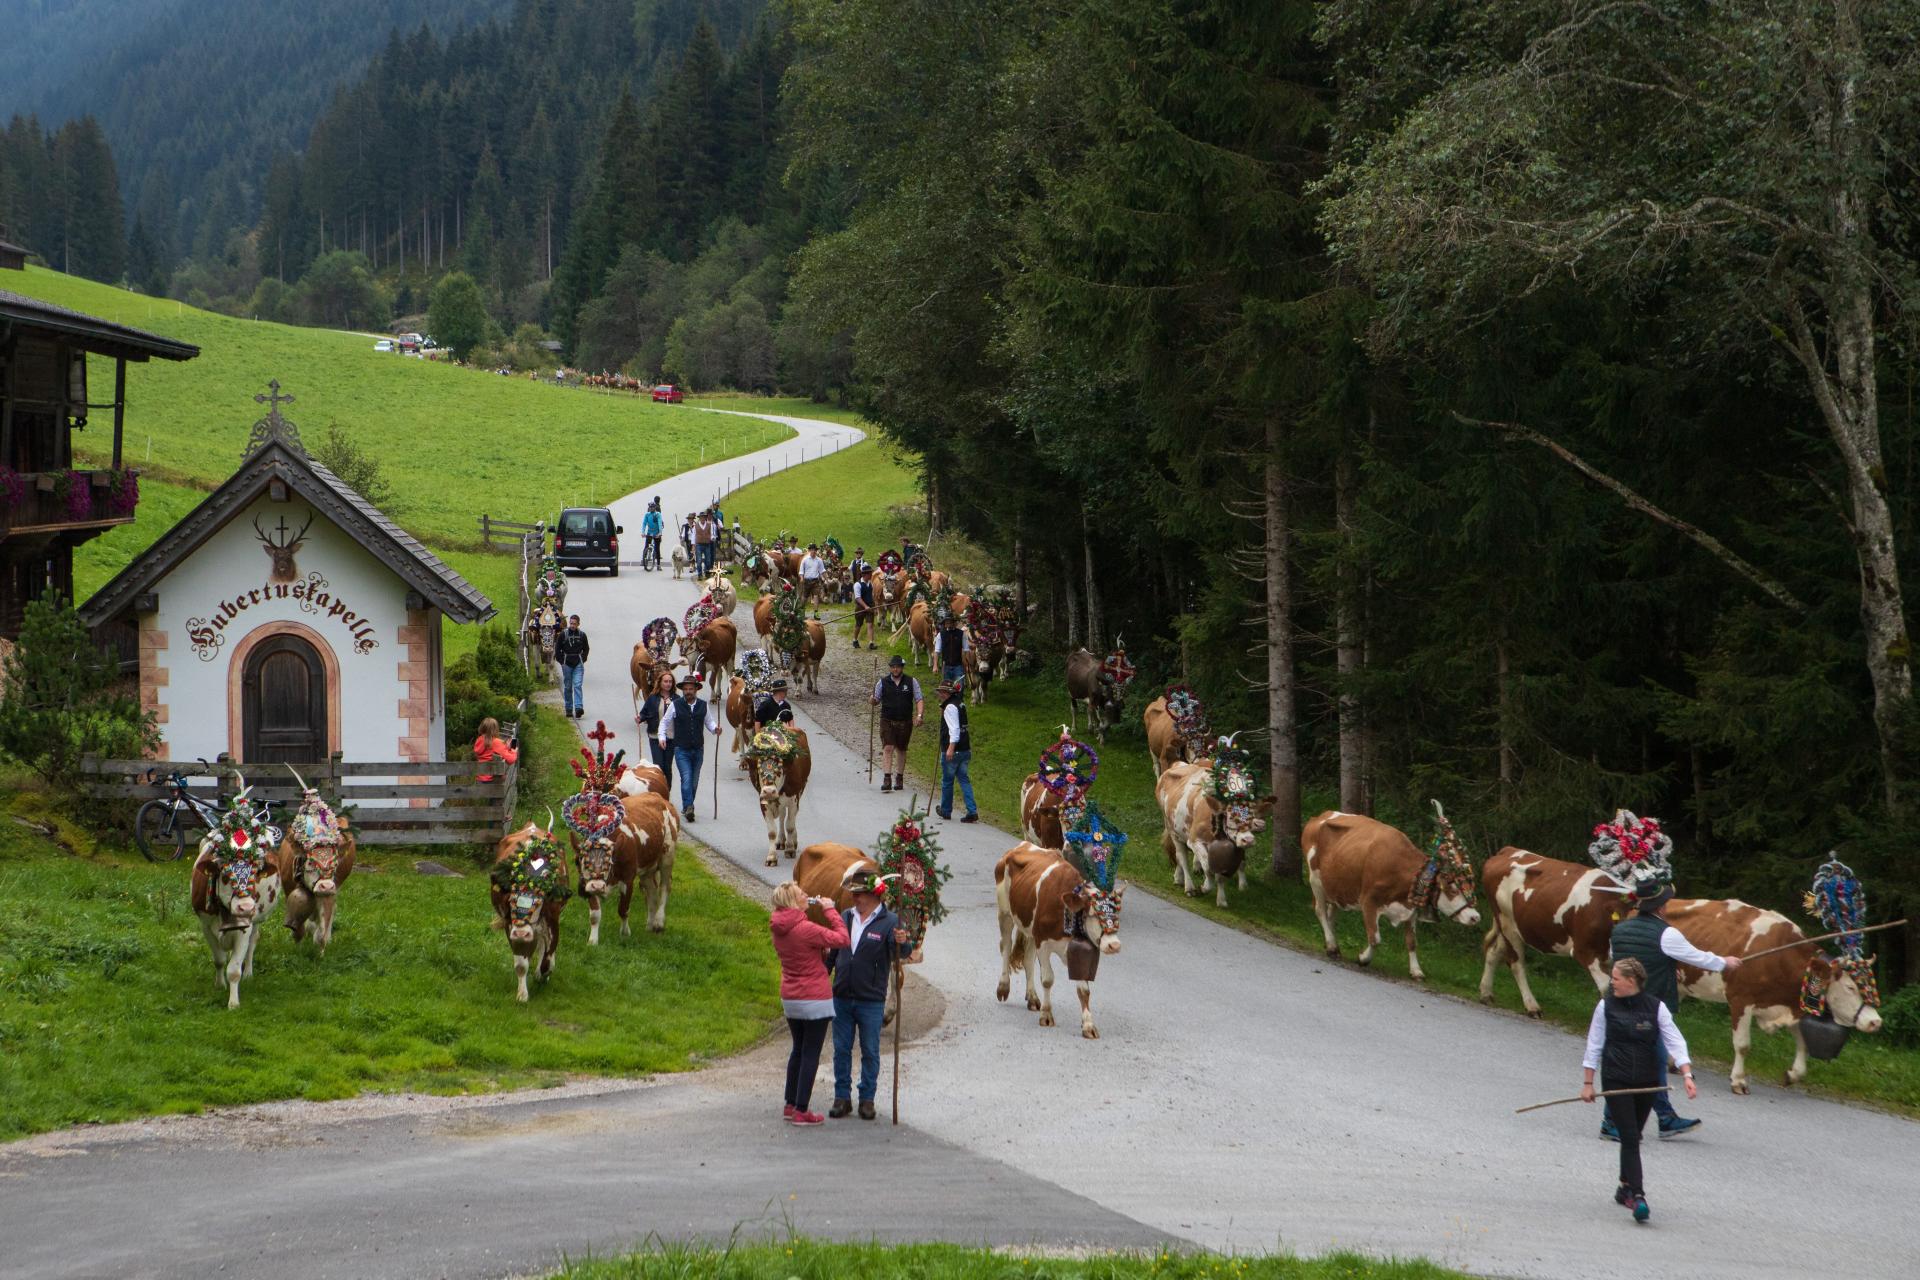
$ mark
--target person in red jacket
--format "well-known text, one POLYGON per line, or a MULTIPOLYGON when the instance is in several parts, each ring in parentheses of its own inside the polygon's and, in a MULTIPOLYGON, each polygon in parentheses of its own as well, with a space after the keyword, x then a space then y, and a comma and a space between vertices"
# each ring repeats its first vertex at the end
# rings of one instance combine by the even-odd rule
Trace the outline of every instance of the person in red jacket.
MULTIPOLYGON (((476 762, 498 761, 505 764, 514 764, 517 760, 517 739, 511 742, 503 741, 500 736, 500 726, 494 717, 485 717, 480 724, 477 737, 473 745, 473 757, 476 762)), ((477 781, 483 783, 495 781, 494 775, 483 773, 477 775, 477 781)))
POLYGON ((780 993, 793 1044, 787 1065, 784 1119, 795 1125, 822 1125, 826 1117, 808 1110, 824 1041, 835 1014, 831 976, 826 953, 849 946, 848 931, 831 898, 809 898, 799 884, 789 881, 777 886, 772 896, 771 936, 782 970, 780 993), (806 913, 809 903, 820 905, 827 924, 815 923, 806 913))

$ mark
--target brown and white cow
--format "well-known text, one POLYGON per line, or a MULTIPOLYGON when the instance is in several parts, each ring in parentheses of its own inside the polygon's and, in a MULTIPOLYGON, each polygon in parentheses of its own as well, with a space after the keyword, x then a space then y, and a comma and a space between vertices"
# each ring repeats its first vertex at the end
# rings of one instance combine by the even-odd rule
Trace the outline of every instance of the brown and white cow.
POLYGON ((984 705, 988 688, 999 675, 1001 670, 1007 663, 1009 652, 1005 641, 997 639, 989 644, 973 643, 963 656, 969 690, 970 701, 975 705, 984 705))
POLYGON ((353 871, 358 847, 347 814, 333 814, 339 840, 337 844, 317 842, 311 848, 299 842, 290 827, 276 855, 286 896, 286 923, 296 944, 305 940, 310 923, 318 954, 323 957, 332 935, 339 892, 353 871))
POLYGON ((1148 704, 1143 713, 1143 722, 1154 772, 1157 778, 1171 765, 1190 762, 1197 757, 1192 741, 1179 731, 1167 705, 1166 697, 1162 695, 1148 704))
MULTIPOLYGON (((1529 1015, 1539 1017, 1539 1007, 1526 980, 1525 947, 1573 957, 1604 991, 1614 924, 1629 911, 1624 895, 1600 870, 1509 847, 1490 860, 1481 875, 1496 917, 1483 945, 1486 957, 1481 983, 1481 1000, 1492 1003, 1494 967, 1503 961, 1510 966, 1529 1015)), ((1803 980, 1825 987, 1827 1006, 1838 1024, 1866 1033, 1878 1032, 1883 1020, 1849 965, 1827 955, 1815 944, 1754 960, 1730 975, 1678 964, 1679 987, 1687 995, 1729 1006, 1735 1055, 1730 1080, 1734 1093, 1748 1093, 1746 1059, 1755 1025, 1768 1032, 1790 1029, 1796 1044, 1795 1058, 1784 1079, 1788 1086, 1802 1081, 1808 1070, 1800 1000, 1803 980)), ((1736 900, 1675 899, 1668 904, 1664 918, 1696 947, 1715 954, 1738 956, 1794 942, 1805 936, 1786 916, 1736 900)))
POLYGON ((752 609, 754 624, 758 635, 764 642, 772 632, 775 594, 762 594, 754 603, 752 609))
MULTIPOLYGON (((495 914, 492 927, 507 934, 517 980, 516 1001, 528 1001, 527 979, 530 967, 543 982, 552 973, 561 936, 560 926, 565 900, 531 893, 510 895, 490 882, 492 906, 495 914)), ((494 864, 497 868, 534 840, 554 841, 553 833, 532 823, 504 838, 497 846, 494 864)), ((567 870, 563 859, 558 859, 555 873, 562 884, 567 883, 567 870)))
POLYGON ((760 808, 767 825, 768 849, 765 866, 776 866, 783 851, 789 859, 797 857, 797 817, 810 773, 811 759, 805 730, 791 729, 799 744, 799 751, 792 759, 783 761, 773 757, 748 755, 746 759, 749 779, 758 793, 760 808))
POLYGON ((890 575, 876 568, 871 575, 876 605, 882 626, 898 628, 905 610, 905 601, 910 585, 910 580, 904 569, 890 575))
POLYGON ((637 882, 644 888, 649 931, 662 932, 680 826, 679 810, 661 795, 641 794, 622 797, 623 820, 608 838, 583 842, 569 830, 569 839, 574 849, 581 893, 588 905, 590 926, 588 945, 597 945, 605 896, 617 886, 621 890, 617 907, 623 937, 630 937, 629 913, 637 882))
MULTIPOLYGON (((1333 924, 1338 910, 1360 910, 1368 945, 1357 958, 1360 965, 1369 965, 1380 940, 1380 921, 1404 926, 1409 975, 1424 981, 1416 950, 1416 886, 1429 860, 1401 831, 1368 817, 1328 811, 1310 820, 1302 832, 1301 843, 1328 956, 1340 955, 1333 924)), ((1461 855, 1441 858, 1431 890, 1433 915, 1469 928, 1481 921, 1475 906, 1472 868, 1461 855)))
POLYGON ((910 608, 907 621, 910 640, 910 664, 917 666, 923 663, 930 669, 934 666, 935 629, 928 602, 917 599, 910 608))
MULTIPOLYGON (((880 875, 879 864, 861 849, 835 842, 811 844, 799 852, 792 876, 809 897, 832 898, 838 910, 844 911, 853 907, 852 894, 846 884, 855 874, 880 875)), ((897 1012, 899 989, 897 980, 889 983, 883 1022, 890 1025, 897 1012)))
POLYGON ((191 872, 191 904, 200 922, 212 959, 218 984, 228 992, 228 1008, 239 1008, 241 980, 252 977, 254 951, 261 928, 279 901, 282 890, 282 870, 277 850, 263 851, 261 856, 222 856, 219 831, 204 839, 191 872))
POLYGON ((669 799, 669 784, 665 772, 657 766, 649 764, 629 764, 614 787, 614 792, 623 797, 643 795, 653 795, 669 799))
POLYGON ((789 661, 793 688, 797 692, 803 687, 810 693, 818 693, 817 679, 826 651, 826 635, 823 623, 815 619, 805 619, 805 638, 800 649, 786 655, 789 661))
POLYGON ((680 638, 681 656, 689 661, 690 669, 702 675, 704 683, 703 692, 708 697, 716 696, 734 661, 737 644, 737 629, 731 619, 721 617, 711 621, 697 631, 680 638))
MULTIPOLYGON (((1040 1026, 1055 1026, 1051 1002, 1054 957, 1064 958, 1072 937, 1083 935, 1103 957, 1117 954, 1120 948, 1119 921, 1126 882, 1116 883, 1111 893, 1103 893, 1088 881, 1058 852, 1024 842, 1011 849, 997 861, 994 871, 1002 969, 995 996, 1003 1002, 1009 997, 1013 968, 1022 968, 1027 1008, 1040 1012, 1040 1026), (1036 993, 1035 970, 1037 962, 1041 980, 1036 993)), ((1090 980, 1074 982, 1080 1000, 1082 1037, 1095 1040, 1099 1034, 1090 1010, 1090 980)))
MULTIPOLYGON (((726 723, 734 730, 729 743, 729 749, 739 758, 745 750, 754 728, 753 715, 753 697, 748 690, 746 680, 738 675, 730 678, 724 706, 726 723)), ((739 768, 747 768, 743 757, 738 760, 739 768)))
POLYGON ((731 618, 737 604, 738 598, 734 585, 724 574, 716 571, 703 582, 702 589, 711 598, 719 617, 731 618))
POLYGON ((1058 796, 1045 786, 1036 771, 1028 775, 1023 783, 1021 797, 1022 835, 1029 842, 1043 848, 1063 850, 1065 846, 1062 814, 1063 808, 1058 796))
POLYGON ((630 660, 631 698, 636 722, 640 721, 641 709, 661 671, 670 671, 680 663, 678 659, 657 660, 643 642, 634 645, 630 660))
POLYGON ((1081 704, 1085 705, 1086 713, 1097 740, 1103 742, 1105 730, 1115 724, 1124 707, 1125 692, 1103 669, 1102 660, 1083 647, 1070 652, 1066 660, 1065 676, 1069 700, 1070 726, 1075 725, 1081 704))
POLYGON ((1274 804, 1271 795, 1247 804, 1225 804, 1206 793, 1210 759, 1191 764, 1177 763, 1165 770, 1156 782, 1155 795, 1163 816, 1162 849, 1175 873, 1176 882, 1188 896, 1213 890, 1218 907, 1227 908, 1226 882, 1234 878, 1240 891, 1247 888, 1245 856, 1266 824, 1265 817, 1274 804), (1198 865, 1202 877, 1196 887, 1193 868, 1198 865))

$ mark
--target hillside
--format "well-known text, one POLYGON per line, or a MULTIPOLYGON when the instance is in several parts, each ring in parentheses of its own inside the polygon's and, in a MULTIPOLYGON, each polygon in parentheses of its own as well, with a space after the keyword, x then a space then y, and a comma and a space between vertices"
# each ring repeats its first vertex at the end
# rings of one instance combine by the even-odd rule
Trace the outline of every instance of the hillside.
MULTIPOLYGON (((561 504, 603 502, 708 459, 765 446, 786 434, 777 424, 735 417, 721 418, 625 396, 606 396, 378 353, 370 336, 239 320, 41 270, 6 278, 11 290, 196 344, 203 355, 183 364, 156 362, 129 370, 126 461, 148 469, 137 524, 87 544, 76 563, 76 586, 84 598, 197 501, 196 491, 229 476, 260 407, 251 398, 274 378, 297 399, 286 413, 314 442, 335 422, 380 463, 398 495, 391 514, 500 602, 512 603, 512 561, 475 550, 480 512, 511 519, 549 518, 561 504)), ((82 454, 96 460, 110 447, 110 437, 96 428, 75 440, 82 454)), ((459 652, 472 642, 455 627, 448 636, 450 651, 459 652)), ((94 386, 111 386, 110 366, 93 370, 94 386)))

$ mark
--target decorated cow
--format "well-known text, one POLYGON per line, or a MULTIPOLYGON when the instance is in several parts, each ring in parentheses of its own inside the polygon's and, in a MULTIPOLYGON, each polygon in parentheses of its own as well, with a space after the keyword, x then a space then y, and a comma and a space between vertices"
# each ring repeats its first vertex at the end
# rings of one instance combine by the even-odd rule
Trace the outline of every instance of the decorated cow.
POLYGON ((250 790, 236 773, 237 791, 217 824, 202 840, 191 873, 191 905, 201 924, 219 984, 228 993, 228 1008, 239 1007, 241 980, 252 977, 254 953, 261 925, 265 924, 281 897, 283 869, 277 855, 284 835, 247 801, 250 790))
POLYGON ((528 973, 531 968, 543 982, 550 976, 556 960, 563 909, 572 892, 564 854, 550 825, 544 829, 533 823, 499 841, 489 880, 493 913, 492 927, 507 934, 516 977, 516 1001, 528 1001, 528 973))
POLYGON ((557 613, 563 614, 568 591, 568 584, 565 574, 555 556, 549 555, 543 558, 537 575, 529 590, 529 597, 535 605, 551 604, 557 613))
POLYGON ((550 601, 532 604, 522 644, 525 650, 534 660, 543 676, 550 675, 554 664, 555 644, 559 633, 563 628, 564 616, 557 605, 550 601))
POLYGON ((1147 705, 1143 713, 1143 722, 1154 772, 1157 777, 1173 764, 1190 763, 1204 756, 1212 736, 1203 705, 1197 694, 1184 684, 1168 686, 1163 695, 1147 705))
POLYGON ((995 995, 1003 1003, 1009 996, 1013 969, 1022 969, 1027 1009, 1038 1012, 1041 1027, 1055 1026, 1051 1000, 1054 957, 1062 957, 1079 996, 1083 1038, 1098 1039, 1099 1033, 1090 1008, 1091 988, 1101 957, 1116 955, 1120 948, 1119 921, 1126 884, 1116 879, 1122 837, 1107 834, 1094 807, 1088 805, 1083 840, 1071 843, 1069 854, 1022 842, 997 861, 994 871, 1002 969, 995 995))
POLYGON ((295 774, 302 791, 302 801, 289 823, 277 856, 286 897, 287 925, 296 944, 305 940, 310 924, 317 952, 323 957, 332 937, 339 892, 354 869, 357 848, 347 815, 338 813, 295 774))
POLYGON ((1065 832, 1079 821, 1089 793, 1098 776, 1099 757, 1092 747, 1071 737, 1068 727, 1062 724, 1058 739, 1042 751, 1036 771, 1024 779, 1021 798, 1022 832, 1028 841, 1041 847, 1062 850, 1066 848, 1065 832))
POLYGON ((1154 790, 1163 817, 1162 848, 1174 872, 1176 884, 1189 896, 1213 890, 1218 907, 1227 908, 1226 882, 1233 878, 1243 892, 1247 886, 1245 860, 1272 806, 1273 797, 1260 795, 1260 776, 1249 753, 1230 737, 1219 740, 1212 756, 1192 764, 1174 763, 1160 774, 1154 790), (1195 885, 1194 866, 1200 869, 1200 882, 1195 885))
POLYGON ((1076 725, 1080 707, 1083 703, 1097 741, 1103 742, 1106 729, 1116 723, 1123 711, 1127 690, 1136 673, 1134 666, 1128 661, 1123 640, 1116 640, 1115 650, 1103 661, 1084 648, 1074 650, 1066 659, 1066 684, 1069 697, 1070 725, 1076 725))
POLYGON ((777 866, 781 852, 791 859, 798 855, 797 817, 812 765, 806 732, 776 721, 755 731, 744 754, 749 777, 758 794, 760 809, 766 823, 768 839, 767 866, 777 866))
POLYGON ((650 695, 661 672, 671 672, 680 662, 672 655, 680 630, 671 618, 662 616, 652 620, 643 628, 641 640, 634 645, 630 659, 631 696, 636 722, 640 722, 640 713, 646 698, 650 695))
POLYGON ((1479 925, 1472 868, 1438 801, 1434 801, 1438 831, 1425 855, 1399 830, 1368 817, 1328 811, 1312 819, 1302 832, 1301 843, 1328 956, 1340 955, 1333 924, 1339 910, 1360 910, 1367 943, 1357 960, 1368 966, 1380 941, 1380 922, 1403 926, 1410 977, 1424 981, 1416 950, 1416 923, 1421 919, 1450 921, 1467 928, 1479 925))
POLYGON ((724 680, 734 660, 737 646, 737 631, 732 619, 717 616, 713 613, 711 603, 703 599, 688 611, 689 626, 680 639, 681 657, 688 661, 690 671, 701 675, 706 687, 716 690, 724 688, 724 680))
POLYGON ((737 596, 733 583, 724 575, 716 571, 706 579, 702 585, 707 596, 712 602, 718 617, 731 617, 737 605, 737 596))

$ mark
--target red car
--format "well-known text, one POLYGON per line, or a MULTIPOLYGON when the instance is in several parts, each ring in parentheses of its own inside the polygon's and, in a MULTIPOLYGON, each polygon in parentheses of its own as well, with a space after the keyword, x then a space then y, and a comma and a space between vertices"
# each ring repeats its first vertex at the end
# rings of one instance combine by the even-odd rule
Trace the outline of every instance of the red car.
POLYGON ((681 403, 684 399, 683 391, 678 385, 664 383, 652 387, 652 401, 663 403, 681 403))

